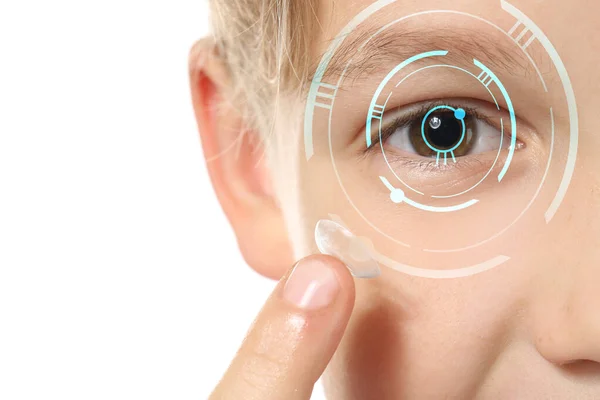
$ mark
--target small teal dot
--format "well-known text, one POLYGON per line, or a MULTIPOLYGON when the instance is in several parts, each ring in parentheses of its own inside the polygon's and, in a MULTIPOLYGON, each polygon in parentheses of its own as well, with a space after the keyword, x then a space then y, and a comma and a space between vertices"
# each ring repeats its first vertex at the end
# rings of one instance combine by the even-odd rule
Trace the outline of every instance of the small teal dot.
POLYGON ((461 120, 465 118, 466 114, 465 110, 461 108, 457 108, 459 109, 456 109, 454 114, 456 119, 457 119, 461 120))
POLYGON ((395 190, 391 191, 390 197, 393 203, 397 204, 402 203, 405 197, 405 196, 404 192, 400 189, 393 189, 395 190))

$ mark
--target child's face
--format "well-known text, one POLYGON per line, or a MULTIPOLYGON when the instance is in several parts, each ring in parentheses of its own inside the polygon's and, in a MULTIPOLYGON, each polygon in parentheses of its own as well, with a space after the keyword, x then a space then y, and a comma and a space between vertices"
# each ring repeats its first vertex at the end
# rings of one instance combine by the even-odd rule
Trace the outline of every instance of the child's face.
MULTIPOLYGON (((312 238, 315 221, 337 213, 345 223, 372 239, 376 249, 392 259, 433 270, 447 268, 441 258, 406 250, 367 227, 347 200, 347 195, 375 226, 389 236, 423 247, 428 243, 459 245, 483 239, 499 231, 504 220, 514 219, 537 190, 545 170, 549 149, 548 102, 554 101, 556 133, 554 155, 558 163, 550 169, 538 199, 520 222, 478 251, 448 254, 448 266, 473 265, 491 255, 506 254, 510 260, 491 271, 458 279, 431 279, 415 277, 384 268, 381 278, 357 282, 357 302, 349 328, 327 372, 324 384, 332 399, 398 399, 403 398, 600 399, 600 163, 597 118, 600 107, 600 44, 598 22, 600 2, 546 0, 536 1, 515 0, 513 4, 536 22, 556 47, 568 71, 577 100, 579 119, 579 150, 573 178, 556 216, 546 225, 543 216, 559 186, 567 159, 570 136, 568 113, 560 80, 539 47, 531 46, 532 57, 539 60, 541 76, 546 76, 549 88, 564 97, 551 100, 536 86, 537 73, 518 67, 521 54, 511 54, 516 48, 508 49, 501 59, 516 58, 516 62, 498 73, 513 96, 517 117, 523 128, 512 169, 501 185, 481 184, 474 192, 481 204, 454 216, 428 215, 388 201, 389 192, 377 179, 385 165, 380 152, 367 155, 358 152, 366 107, 378 82, 395 65, 387 56, 377 60, 368 72, 373 82, 359 77, 340 94, 331 147, 347 193, 343 193, 327 152, 316 150, 311 162, 305 162, 303 141, 290 151, 296 155, 287 159, 299 160, 292 171, 299 188, 294 201, 284 200, 289 223, 295 231, 296 256, 315 251, 312 238)), ((435 50, 436 29, 448 39, 444 43, 493 42, 477 23, 451 17, 436 20, 416 19, 397 35, 398 45, 422 46, 414 52, 435 50), (406 29, 423 32, 419 34, 407 33, 406 29)), ((398 161, 398 169, 409 185, 441 192, 459 191, 485 173, 485 157, 466 164, 467 154, 461 167, 450 167, 441 175, 419 167, 419 163, 398 161)), ((404 95, 396 97, 390 108, 402 109, 421 102, 445 99, 468 99, 480 109, 469 86, 454 77, 430 73, 426 79, 407 81, 404 95)), ((318 13, 322 26, 315 47, 314 64, 335 35, 372 0, 322 0, 318 13)), ((508 29, 516 21, 499 7, 499 1, 455 0, 451 8, 485 17, 508 29)), ((386 9, 397 18, 424 10, 448 8, 446 0, 400 0, 386 9)), ((315 146, 326 143, 326 127, 315 132, 315 146)), ((480 51, 473 45, 466 52, 480 51)), ((298 126, 281 129, 298 131, 298 126)))

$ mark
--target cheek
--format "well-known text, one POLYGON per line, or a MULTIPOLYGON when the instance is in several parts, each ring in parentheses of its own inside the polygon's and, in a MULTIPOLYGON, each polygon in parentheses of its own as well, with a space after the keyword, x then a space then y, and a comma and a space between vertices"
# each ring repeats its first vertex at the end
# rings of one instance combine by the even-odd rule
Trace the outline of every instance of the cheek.
MULTIPOLYGON (((329 214, 334 208, 329 201, 331 189, 335 181, 323 171, 319 174, 315 175, 313 170, 309 169, 303 158, 299 157, 300 168, 296 171, 299 183, 295 191, 294 189, 296 207, 288 213, 288 227, 292 220, 294 234, 293 245, 298 259, 319 252, 314 239, 315 229, 317 222, 322 219, 332 219, 329 214)), ((317 170, 319 169, 316 165, 312 164, 317 170)))
POLYGON ((517 318, 521 296, 527 289, 518 272, 521 268, 515 265, 504 270, 461 280, 429 280, 410 277, 392 272, 385 273, 380 280, 360 281, 357 286, 357 299, 353 315, 343 340, 328 370, 326 385, 333 391, 341 391, 343 399, 388 398, 472 398, 470 391, 481 383, 505 343, 511 320, 517 318))

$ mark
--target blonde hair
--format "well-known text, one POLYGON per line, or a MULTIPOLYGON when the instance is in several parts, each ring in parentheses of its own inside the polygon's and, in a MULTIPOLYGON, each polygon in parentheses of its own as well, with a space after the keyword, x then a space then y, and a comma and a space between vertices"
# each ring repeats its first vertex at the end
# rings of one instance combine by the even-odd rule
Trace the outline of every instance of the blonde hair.
POLYGON ((273 113, 280 95, 300 92, 304 89, 310 70, 310 61, 311 39, 314 32, 313 26, 316 22, 316 0, 210 0, 213 33, 215 40, 216 50, 223 59, 229 71, 233 86, 232 100, 243 115, 247 126, 267 134, 272 127, 273 113))

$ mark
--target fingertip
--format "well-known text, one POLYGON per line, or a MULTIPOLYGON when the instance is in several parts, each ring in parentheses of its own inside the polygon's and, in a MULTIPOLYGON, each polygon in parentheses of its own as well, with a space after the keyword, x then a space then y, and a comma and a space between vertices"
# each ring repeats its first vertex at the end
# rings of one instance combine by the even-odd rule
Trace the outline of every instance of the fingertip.
POLYGON ((353 275, 347 265, 337 258, 332 256, 321 254, 317 254, 306 257, 305 260, 312 260, 313 262, 322 264, 325 268, 330 268, 335 274, 342 290, 342 292, 354 294, 355 287, 353 275))
MULTIPOLYGON (((354 303, 355 291, 355 285, 353 276, 347 266, 340 260, 332 256, 320 254, 315 254, 302 259, 296 264, 288 278, 287 287, 293 278, 294 272, 304 268, 307 270, 309 265, 310 270, 309 274, 312 274, 313 280, 315 275, 319 275, 324 281, 326 277, 333 277, 335 280, 335 298, 331 298, 331 303, 335 303, 336 307, 341 307, 344 303, 351 309, 354 303)), ((333 288, 329 289, 333 292, 333 288)))

